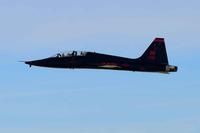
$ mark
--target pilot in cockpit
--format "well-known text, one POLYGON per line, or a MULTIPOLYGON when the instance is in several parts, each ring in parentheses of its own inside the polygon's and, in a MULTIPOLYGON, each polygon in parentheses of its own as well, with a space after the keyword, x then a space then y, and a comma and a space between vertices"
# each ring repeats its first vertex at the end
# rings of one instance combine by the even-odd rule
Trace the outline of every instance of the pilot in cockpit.
POLYGON ((85 56, 87 54, 84 52, 80 52, 80 53, 76 51, 72 51, 68 53, 60 53, 56 54, 56 56, 57 58, 66 57, 81 56, 85 56))
POLYGON ((55 56, 59 58, 61 57, 61 54, 59 53, 55 56))
POLYGON ((72 54, 72 56, 77 56, 77 51, 73 51, 72 54))

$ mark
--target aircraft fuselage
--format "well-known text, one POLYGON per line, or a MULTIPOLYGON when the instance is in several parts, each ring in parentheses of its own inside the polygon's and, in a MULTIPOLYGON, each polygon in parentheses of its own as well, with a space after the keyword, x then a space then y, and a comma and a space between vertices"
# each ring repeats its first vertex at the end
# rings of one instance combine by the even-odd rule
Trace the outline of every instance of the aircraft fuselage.
POLYGON ((168 64, 168 62, 166 50, 164 42, 164 39, 160 38, 156 38, 142 56, 136 59, 127 58, 123 57, 116 56, 103 54, 92 52, 82 52, 79 54, 75 51, 65 54, 57 54, 56 56, 44 59, 32 61, 26 61, 25 63, 31 65, 44 67, 59 68, 67 68, 76 69, 74 68, 83 69, 101 69, 120 70, 133 71, 154 72, 162 72, 160 73, 176 72, 178 68, 176 66, 172 66, 168 64))

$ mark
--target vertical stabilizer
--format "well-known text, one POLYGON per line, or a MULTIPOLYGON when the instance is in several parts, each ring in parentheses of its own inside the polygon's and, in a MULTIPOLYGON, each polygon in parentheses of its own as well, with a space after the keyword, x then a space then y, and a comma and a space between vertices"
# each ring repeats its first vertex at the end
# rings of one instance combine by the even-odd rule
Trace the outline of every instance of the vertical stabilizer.
POLYGON ((168 65, 168 59, 165 45, 164 38, 155 38, 154 40, 148 48, 140 58, 140 59, 146 63, 153 64, 162 65, 160 64, 164 65, 168 65))

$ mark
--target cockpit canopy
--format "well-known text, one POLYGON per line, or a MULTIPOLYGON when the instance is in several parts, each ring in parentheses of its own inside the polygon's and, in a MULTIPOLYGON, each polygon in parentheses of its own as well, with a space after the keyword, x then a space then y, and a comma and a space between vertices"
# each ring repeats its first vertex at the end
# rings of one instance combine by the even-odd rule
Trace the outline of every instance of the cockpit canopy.
POLYGON ((58 53, 52 57, 56 57, 59 58, 63 57, 67 57, 80 56, 86 56, 87 54, 87 52, 79 51, 71 51, 69 52, 58 53))

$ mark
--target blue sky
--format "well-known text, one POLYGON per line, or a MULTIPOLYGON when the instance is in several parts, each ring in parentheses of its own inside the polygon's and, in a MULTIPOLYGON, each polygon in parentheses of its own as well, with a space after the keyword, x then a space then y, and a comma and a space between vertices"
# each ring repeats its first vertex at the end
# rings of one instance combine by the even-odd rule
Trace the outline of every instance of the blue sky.
POLYGON ((0 94, 0 132, 9 133, 15 132, 24 133, 41 133, 45 132, 52 133, 58 132, 62 133, 66 132, 77 133, 108 133, 112 132, 119 133, 130 133, 134 132, 141 133, 174 133, 178 132, 187 133, 200 133, 200 92, 199 71, 200 65, 199 60, 200 36, 200 17, 199 1, 195 0, 186 1, 176 0, 161 1, 157 0, 151 1, 120 0, 116 1, 110 0, 93 1, 89 0, 82 1, 78 0, 71 1, 63 0, 50 1, 44 0, 20 0, 16 1, 12 0, 0 0, 0 57, 1 61, 0 70, 1 75, 0 94), (170 64, 179 66, 179 72, 168 75, 157 74, 94 70, 78 70, 50 69, 33 67, 31 68, 17 61, 36 59, 47 57, 61 51, 74 50, 79 50, 94 51, 136 58, 141 55, 155 37, 165 37, 170 64))

